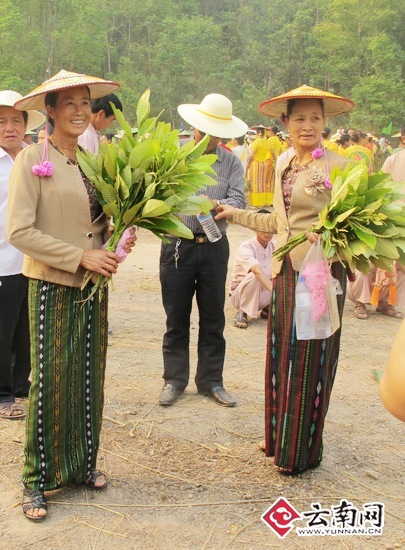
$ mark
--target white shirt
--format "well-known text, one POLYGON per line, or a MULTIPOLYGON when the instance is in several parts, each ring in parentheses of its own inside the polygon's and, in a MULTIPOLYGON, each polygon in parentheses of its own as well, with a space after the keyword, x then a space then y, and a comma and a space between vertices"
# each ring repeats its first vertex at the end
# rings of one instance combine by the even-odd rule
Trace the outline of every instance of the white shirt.
POLYGON ((100 132, 99 133, 90 122, 88 126, 83 134, 79 136, 78 140, 78 144, 86 151, 91 151, 94 155, 98 153, 99 146, 100 132))
POLYGON ((24 254, 11 245, 6 238, 6 224, 8 200, 8 183, 9 177, 14 161, 10 155, 0 146, 0 276, 7 276, 19 274, 22 272, 24 254))
POLYGON ((405 150, 401 150, 396 153, 386 158, 381 170, 383 172, 391 174, 393 181, 405 183, 405 150))

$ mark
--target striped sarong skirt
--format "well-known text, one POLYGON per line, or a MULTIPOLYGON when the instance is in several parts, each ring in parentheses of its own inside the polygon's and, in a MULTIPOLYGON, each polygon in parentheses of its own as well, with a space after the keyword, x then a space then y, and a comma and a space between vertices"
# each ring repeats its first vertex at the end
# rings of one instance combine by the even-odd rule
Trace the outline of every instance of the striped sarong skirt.
MULTIPOLYGON (((265 387, 265 422, 266 456, 274 456, 274 464, 289 471, 302 470, 318 466, 322 458, 322 435, 338 361, 341 328, 326 340, 297 340, 295 328, 295 289, 299 273, 293 270, 289 256, 284 259, 281 273, 275 278, 269 315, 265 387)), ((334 262, 331 268, 332 275, 340 281, 344 295, 337 295, 340 320, 342 317, 346 285, 346 270, 340 262, 334 262)))
POLYGON ((270 205, 273 203, 274 189, 274 172, 272 164, 267 161, 264 162, 253 160, 248 170, 248 174, 250 189, 249 201, 252 206, 259 206, 270 205))
POLYGON ((85 481, 96 467, 104 397, 104 383, 107 347, 107 288, 100 301, 98 292, 87 301, 83 302, 90 294, 90 284, 84 290, 32 279, 29 282, 29 305, 31 344, 32 383, 28 400, 26 424, 25 457, 22 479, 28 489, 45 491, 68 485, 85 481))

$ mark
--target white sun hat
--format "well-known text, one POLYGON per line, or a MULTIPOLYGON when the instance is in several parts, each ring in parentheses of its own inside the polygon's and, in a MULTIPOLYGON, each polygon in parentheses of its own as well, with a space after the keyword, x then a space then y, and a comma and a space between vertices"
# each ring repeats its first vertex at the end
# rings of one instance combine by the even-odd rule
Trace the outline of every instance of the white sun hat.
POLYGON ((200 104, 180 104, 177 109, 181 117, 189 124, 198 130, 211 136, 219 138, 229 138, 238 137, 244 135, 248 129, 248 125, 238 118, 232 115, 232 102, 226 97, 220 94, 214 93, 206 95, 200 104))
MULTIPOLYGON (((27 133, 41 126, 45 123, 46 118, 43 114, 36 110, 27 110, 28 117, 27 124, 26 133, 27 133)), ((9 90, 0 91, 0 106, 5 106, 14 108, 14 104, 24 96, 15 91, 9 90)))

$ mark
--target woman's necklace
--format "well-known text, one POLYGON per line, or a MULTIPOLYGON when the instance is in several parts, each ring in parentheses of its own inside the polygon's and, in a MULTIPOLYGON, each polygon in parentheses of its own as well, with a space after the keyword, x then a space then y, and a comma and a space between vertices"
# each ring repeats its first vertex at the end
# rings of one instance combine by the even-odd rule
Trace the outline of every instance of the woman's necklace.
POLYGON ((299 172, 304 170, 308 168, 308 166, 313 160, 312 158, 309 160, 305 162, 301 163, 299 163, 296 154, 291 161, 291 170, 294 172, 299 172))
POLYGON ((49 139, 49 141, 54 148, 65 157, 66 157, 68 162, 67 163, 71 165, 77 166, 78 164, 77 160, 75 159, 70 158, 65 152, 58 147, 52 138, 52 135, 49 139))

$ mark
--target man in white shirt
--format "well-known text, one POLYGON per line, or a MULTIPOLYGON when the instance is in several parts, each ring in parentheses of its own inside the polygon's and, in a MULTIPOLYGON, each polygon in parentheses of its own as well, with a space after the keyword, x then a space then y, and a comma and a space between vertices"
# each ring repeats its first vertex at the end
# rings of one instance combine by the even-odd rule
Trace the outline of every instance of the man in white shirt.
MULTIPOLYGON (((270 303, 272 290, 271 267, 271 260, 274 249, 274 245, 271 234, 257 231, 254 237, 240 245, 235 257, 232 277, 229 289, 229 296, 232 304, 238 312, 234 320, 235 326, 239 328, 248 328, 249 318, 257 318, 261 316, 267 318, 268 307, 270 303)), ((258 213, 271 213, 266 210, 259 210, 258 213)))
POLYGON ((28 284, 27 279, 21 274, 23 261, 23 254, 12 246, 6 239, 6 218, 8 199, 8 179, 15 158, 22 148, 26 146, 23 142, 26 132, 42 125, 45 121, 44 115, 37 111, 19 111, 13 108, 14 103, 22 97, 19 93, 8 90, 0 91, 0 417, 8 419, 19 419, 26 415, 21 405, 15 402, 15 397, 27 397, 29 388, 30 359, 27 292, 28 284))
POLYGON ((116 119, 110 103, 113 103, 116 108, 121 111, 123 110, 122 104, 118 97, 112 93, 92 101, 92 113, 90 123, 84 133, 79 137, 78 142, 81 147, 85 150, 97 154, 99 147, 99 143, 102 131, 108 128, 116 119))

